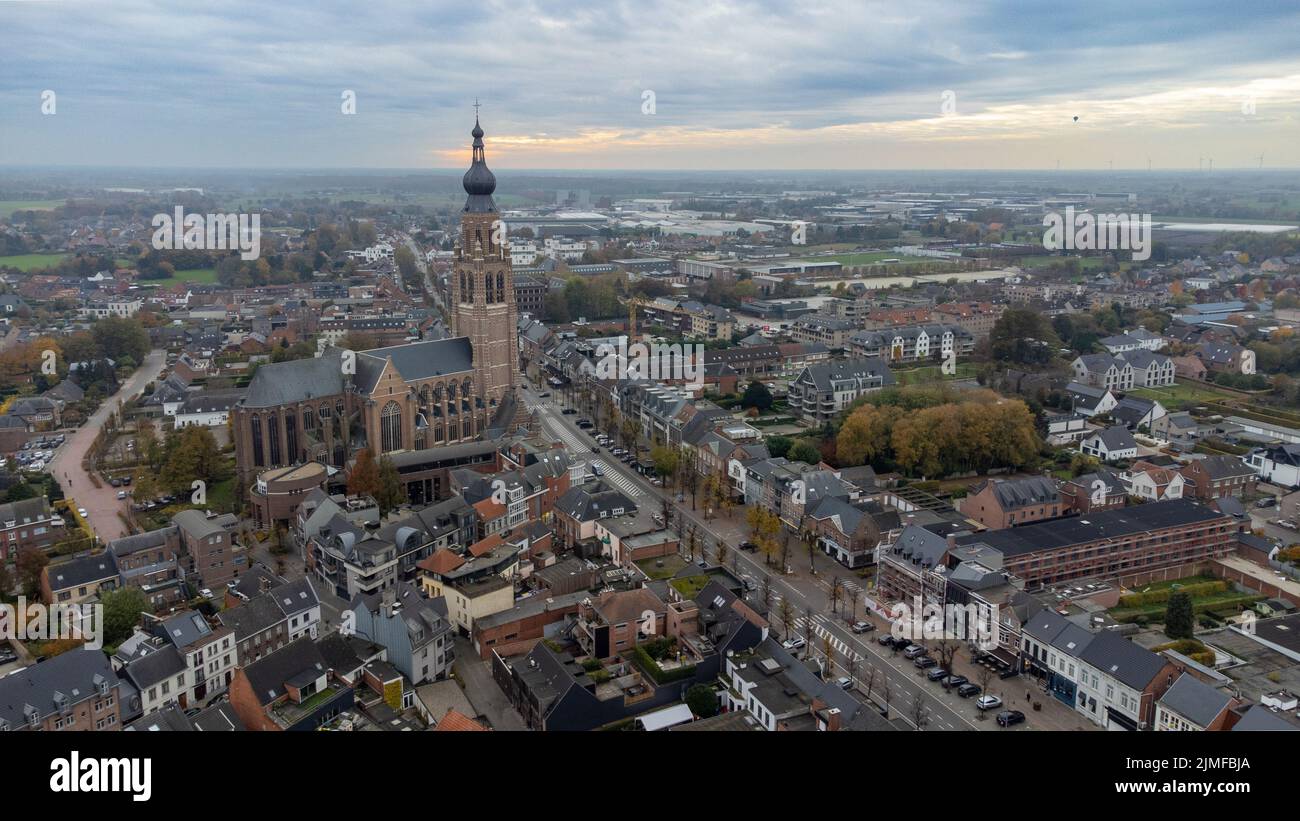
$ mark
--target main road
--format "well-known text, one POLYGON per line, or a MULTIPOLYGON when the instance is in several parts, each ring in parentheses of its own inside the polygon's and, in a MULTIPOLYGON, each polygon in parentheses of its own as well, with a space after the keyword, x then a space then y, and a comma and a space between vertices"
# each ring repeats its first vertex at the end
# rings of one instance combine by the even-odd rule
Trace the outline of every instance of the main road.
POLYGON ((139 368, 121 386, 113 396, 106 399, 97 411, 77 430, 68 439, 49 465, 49 473, 55 476, 73 507, 80 507, 87 511, 86 519, 94 532, 101 540, 108 541, 127 534, 127 529, 119 515, 123 503, 117 499, 117 489, 104 482, 98 488, 83 471, 82 462, 106 420, 117 409, 119 402, 125 403, 143 390, 145 386, 159 377, 165 368, 165 351, 156 348, 147 355, 139 368))
MULTIPOLYGON (((829 586, 819 579, 780 573, 737 547, 744 536, 744 526, 729 518, 706 520, 686 504, 674 504, 677 517, 708 536, 705 541, 706 557, 719 538, 727 543, 732 561, 738 564, 740 574, 753 577, 760 592, 766 578, 770 578, 773 611, 783 598, 789 600, 798 617, 794 626, 794 635, 804 636, 806 613, 812 614, 814 640, 806 651, 821 655, 825 641, 829 639, 837 672, 846 673, 850 659, 857 659, 856 695, 864 697, 862 673, 872 667, 878 672, 870 697, 879 704, 883 699, 884 681, 888 681, 890 716, 914 727, 913 706, 918 696, 924 708, 923 727, 944 730, 968 730, 997 728, 995 721, 978 721, 974 699, 961 699, 953 692, 928 681, 910 661, 877 644, 871 632, 865 639, 851 632, 844 616, 830 614, 829 586)), ((603 479, 638 504, 662 505, 663 491, 610 455, 592 453, 593 443, 588 434, 574 424, 577 415, 564 415, 556 404, 540 397, 526 383, 520 392, 528 409, 538 412, 542 430, 550 440, 562 442, 575 457, 602 465, 603 479)), ((865 591, 851 582, 846 585, 846 594, 857 597, 865 591)), ((879 629, 884 629, 884 619, 872 619, 879 629)))

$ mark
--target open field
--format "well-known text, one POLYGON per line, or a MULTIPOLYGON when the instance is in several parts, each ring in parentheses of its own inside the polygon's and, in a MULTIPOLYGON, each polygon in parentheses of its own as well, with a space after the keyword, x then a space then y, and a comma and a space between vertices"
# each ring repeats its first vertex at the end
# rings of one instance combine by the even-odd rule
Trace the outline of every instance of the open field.
POLYGON ((1207 402, 1219 402, 1241 400, 1239 396, 1202 385, 1183 382, 1177 382, 1171 387, 1147 387, 1135 388, 1130 391, 1133 395, 1158 401, 1168 409, 1182 409, 1207 402))
MULTIPOLYGON (((880 252, 838 254, 824 259, 837 261, 846 266, 852 266, 877 264, 886 259, 899 259, 899 264, 918 263, 936 263, 945 261, 940 259, 928 257, 907 256, 887 251, 880 252)), ((823 260, 819 257, 818 262, 823 260)))
POLYGON ((30 254, 0 257, 0 266, 8 266, 17 268, 22 271, 31 271, 56 265, 69 255, 57 253, 55 254, 30 254))
POLYGON ((1055 263, 1061 263, 1072 258, 1078 262, 1082 270, 1093 270, 1101 267, 1105 261, 1100 257, 1092 256, 1066 256, 1044 255, 1030 255, 1032 256, 1016 257, 1011 263, 1021 268, 1046 266, 1055 263))
POLYGON ((142 279, 136 281, 140 286, 155 285, 161 287, 167 287, 177 284, 192 282, 203 284, 217 283, 217 273, 215 268, 205 268, 203 269, 193 269, 177 271, 173 276, 163 279, 142 279))
POLYGON ((14 201, 0 201, 0 217, 7 217, 17 211, 32 210, 49 210, 65 204, 63 200, 40 200, 34 201, 16 200, 14 201))
POLYGON ((943 374, 939 365, 925 366, 908 370, 895 370, 894 375, 899 385, 907 385, 942 379, 946 380, 975 378, 978 372, 976 367, 970 363, 957 363, 954 375, 947 375, 943 374))

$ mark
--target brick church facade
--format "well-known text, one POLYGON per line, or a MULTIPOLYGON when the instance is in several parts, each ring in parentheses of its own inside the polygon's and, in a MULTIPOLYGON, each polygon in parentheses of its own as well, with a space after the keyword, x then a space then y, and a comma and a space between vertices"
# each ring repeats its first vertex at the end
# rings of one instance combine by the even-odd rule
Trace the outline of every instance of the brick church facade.
POLYGON ((462 181, 468 197, 462 212, 460 239, 450 278, 452 337, 355 352, 332 348, 311 359, 263 365, 257 371, 243 400, 231 410, 237 473, 247 487, 265 470, 313 461, 344 469, 363 447, 376 455, 423 450, 477 439, 490 430, 512 422, 516 414, 515 390, 518 365, 515 292, 505 228, 492 197, 497 182, 486 164, 482 130, 477 120, 473 132, 472 162, 462 181))

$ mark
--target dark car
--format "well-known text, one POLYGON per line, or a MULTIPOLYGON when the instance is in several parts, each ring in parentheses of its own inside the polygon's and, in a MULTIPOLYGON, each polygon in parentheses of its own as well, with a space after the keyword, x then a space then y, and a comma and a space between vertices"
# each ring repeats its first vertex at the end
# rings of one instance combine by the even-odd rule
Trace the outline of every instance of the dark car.
POLYGON ((1018 676, 1020 671, 1013 667, 1003 671, 999 674, 999 678, 1004 680, 1018 676))
POLYGON ((928 669, 937 665, 937 661, 931 657, 927 656, 918 656, 913 662, 916 667, 920 669, 928 669))
POLYGON ((948 671, 942 668, 936 667, 927 671, 927 679, 932 682, 936 682, 945 678, 949 675, 948 671))
POLYGON ((750 541, 742 541, 739 545, 739 549, 743 551, 747 551, 752 552, 757 550, 757 545, 750 541))
POLYGON ((565 415, 569 415, 576 414, 576 410, 571 408, 565 408, 560 412, 565 415))
POLYGON ((1016 710, 1006 710, 998 713, 996 717, 997 723, 1003 727, 1007 727, 1024 722, 1026 718, 1023 712, 1016 710))
POLYGON ((957 691, 959 696, 963 698, 969 698, 977 695, 982 692, 979 686, 972 683, 967 683, 960 686, 957 691))
POLYGON ((969 681, 967 677, 960 675, 951 675, 944 683, 949 687, 959 687, 968 683, 969 681))
POLYGON ((878 643, 883 646, 892 647, 895 645, 895 638, 890 634, 886 633, 878 637, 878 643))

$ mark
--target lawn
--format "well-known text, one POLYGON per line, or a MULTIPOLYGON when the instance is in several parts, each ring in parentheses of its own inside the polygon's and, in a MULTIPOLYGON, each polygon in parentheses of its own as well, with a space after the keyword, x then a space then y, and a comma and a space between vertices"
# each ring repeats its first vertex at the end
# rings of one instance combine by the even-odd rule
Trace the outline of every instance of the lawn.
POLYGON ((645 559, 636 563, 639 568, 653 581, 671 579, 678 572, 688 564, 678 553, 667 556, 645 559))
POLYGON ((15 201, 0 201, 0 217, 8 217, 17 211, 34 210, 51 210, 66 203, 62 200, 50 200, 38 201, 17 200, 15 201))
POLYGON ((1103 258, 1094 256, 1067 256, 1045 255, 1032 255, 1014 258, 1013 262, 1016 266, 1021 268, 1046 266, 1056 263, 1060 263, 1070 259, 1076 259, 1083 270, 1092 270, 1101 267, 1104 263, 1103 258))
POLYGON ((191 282, 202 284, 213 284, 217 282, 217 273, 215 268, 205 268, 201 269, 192 269, 177 271, 170 277, 162 279, 138 279, 138 285, 156 285, 160 287, 169 287, 173 285, 191 282))
POLYGON ((1208 386, 1186 382, 1179 382, 1167 387, 1143 387, 1135 388, 1130 391, 1133 395, 1158 401, 1168 409, 1182 409, 1207 402, 1219 402, 1240 399, 1236 395, 1222 392, 1208 386))
POLYGON ((899 264, 918 263, 939 263, 947 261, 939 258, 908 256, 888 251, 864 253, 840 254, 825 258, 817 258, 816 261, 835 260, 846 266, 856 266, 877 264, 886 259, 899 259, 899 264))
POLYGON ((670 583, 684 599, 694 599, 702 589, 707 586, 710 580, 708 575, 701 573, 692 576, 674 579, 670 583))
POLYGON ((954 375, 946 375, 942 373, 941 366, 935 365, 921 367, 908 370, 894 370, 894 375, 899 385, 907 385, 942 379, 966 379, 975 378, 977 374, 977 368, 972 363, 957 363, 954 375))
POLYGON ((25 272, 36 270, 56 265, 68 256, 68 254, 56 253, 54 254, 31 254, 7 256, 0 257, 0 266, 13 267, 25 272))

